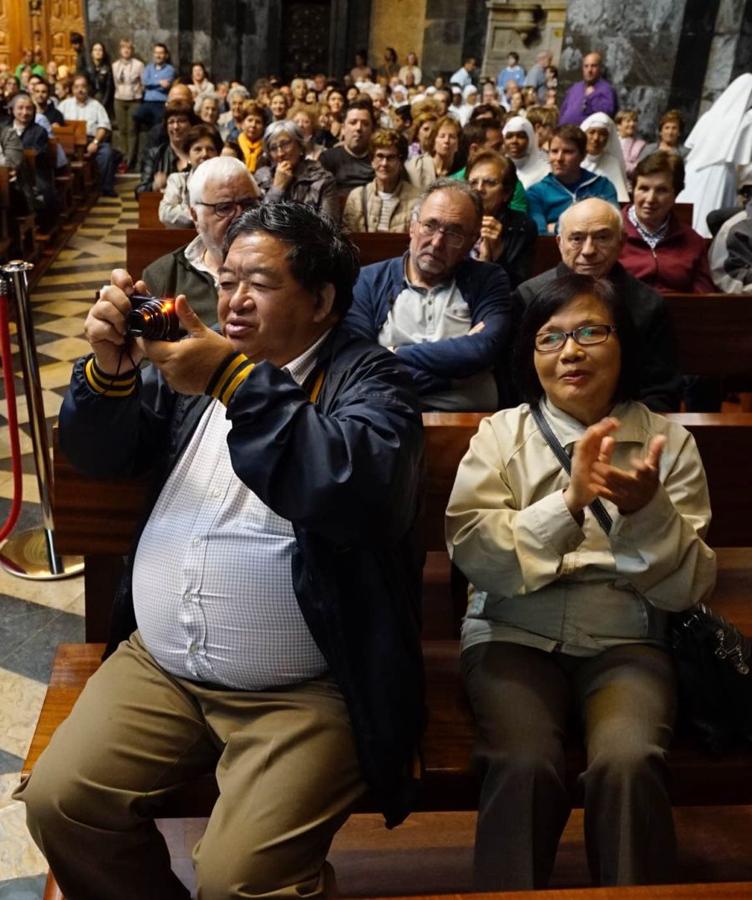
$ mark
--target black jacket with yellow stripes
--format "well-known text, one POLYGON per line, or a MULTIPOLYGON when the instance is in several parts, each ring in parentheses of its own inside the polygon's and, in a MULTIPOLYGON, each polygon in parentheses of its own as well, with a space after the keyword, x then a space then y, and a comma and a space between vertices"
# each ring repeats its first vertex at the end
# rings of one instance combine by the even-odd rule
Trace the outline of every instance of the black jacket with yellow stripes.
MULTIPOLYGON (((325 372, 317 403, 309 401, 310 385, 298 386, 288 373, 266 362, 255 366, 227 400, 227 415, 233 423, 227 442, 235 474, 272 510, 293 523, 297 544, 292 563, 295 592, 305 620, 345 698, 355 734, 363 774, 389 826, 398 824, 410 811, 414 791, 413 766, 423 722, 423 677, 420 644, 420 554, 415 537, 423 440, 419 405, 408 373, 390 352, 336 328, 323 344, 311 384, 325 372)), ((94 477, 116 477, 154 469, 153 503, 212 398, 175 394, 153 366, 124 378, 114 397, 93 389, 85 358, 77 363, 60 415, 60 443, 65 454, 78 469, 94 477)), ((115 601, 109 653, 136 628, 130 584, 136 543, 115 601)))

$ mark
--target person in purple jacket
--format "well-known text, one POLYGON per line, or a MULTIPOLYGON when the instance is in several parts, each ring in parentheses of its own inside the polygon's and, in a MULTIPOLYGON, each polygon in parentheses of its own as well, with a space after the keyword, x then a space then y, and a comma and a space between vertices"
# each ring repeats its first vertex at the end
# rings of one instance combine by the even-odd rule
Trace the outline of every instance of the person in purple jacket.
POLYGON ((613 86, 601 76, 602 64, 602 55, 596 51, 584 56, 582 67, 583 80, 575 84, 568 90, 562 105, 559 118, 559 125, 570 124, 579 125, 594 112, 603 112, 613 118, 618 110, 618 100, 613 86))

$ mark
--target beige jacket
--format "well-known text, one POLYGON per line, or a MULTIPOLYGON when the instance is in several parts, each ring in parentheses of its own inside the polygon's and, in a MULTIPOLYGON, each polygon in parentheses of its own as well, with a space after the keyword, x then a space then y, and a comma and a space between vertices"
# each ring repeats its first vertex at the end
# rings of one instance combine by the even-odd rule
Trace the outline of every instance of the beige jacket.
MULTIPOLYGON (((352 189, 348 196, 343 214, 343 226, 352 233, 377 232, 381 213, 382 201, 378 196, 375 180, 366 185, 352 189), (364 214, 364 194, 367 219, 364 214)), ((388 232, 408 232, 411 212, 421 192, 403 178, 398 184, 393 196, 399 200, 390 213, 388 232)))
MULTIPOLYGON (((625 517, 613 504, 603 501, 614 521, 607 537, 588 508, 582 529, 568 511, 562 495, 569 480, 538 429, 527 405, 502 411, 483 421, 459 467, 447 512, 446 526, 449 554, 470 581, 469 604, 462 635, 463 648, 491 640, 505 640, 549 650, 558 649, 576 655, 593 655, 610 646, 631 642, 661 643, 665 628, 665 611, 680 610, 708 597, 715 583, 715 554, 702 540, 711 518, 705 474, 693 437, 683 428, 635 402, 617 406, 612 413, 621 421, 612 464, 626 469, 633 454, 644 454, 652 436, 665 433, 667 441, 660 464, 660 485, 653 499, 642 509, 625 517)), ((585 429, 581 424, 546 402, 542 409, 562 445, 570 451, 585 429)))
POLYGON ((436 169, 431 154, 427 153, 423 153, 407 161, 405 165, 406 172, 411 183, 420 191, 424 190, 437 179, 436 169))

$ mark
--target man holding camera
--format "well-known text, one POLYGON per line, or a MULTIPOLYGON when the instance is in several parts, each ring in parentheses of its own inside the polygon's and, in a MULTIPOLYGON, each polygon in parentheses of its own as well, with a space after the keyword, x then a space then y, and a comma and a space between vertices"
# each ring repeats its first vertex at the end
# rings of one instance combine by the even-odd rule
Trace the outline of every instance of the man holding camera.
POLYGON ((93 354, 77 363, 60 418, 61 444, 74 465, 93 475, 114 476, 156 466, 155 499, 116 600, 109 654, 17 795, 27 804, 29 826, 65 895, 78 900, 187 900, 189 893, 170 869, 169 856, 153 820, 161 794, 207 771, 215 771, 220 795, 194 856, 200 895, 205 900, 256 897, 320 898, 325 892, 324 860, 333 835, 367 787, 391 826, 411 809, 412 769, 422 712, 418 598, 420 571, 413 538, 422 443, 421 419, 409 376, 393 355, 340 329, 358 271, 357 251, 335 226, 302 204, 283 203, 249 209, 228 228, 219 276, 218 333, 204 325, 181 294, 173 304, 187 338, 176 342, 134 340, 128 332, 129 294, 146 287, 118 269, 87 317, 86 333, 93 354))

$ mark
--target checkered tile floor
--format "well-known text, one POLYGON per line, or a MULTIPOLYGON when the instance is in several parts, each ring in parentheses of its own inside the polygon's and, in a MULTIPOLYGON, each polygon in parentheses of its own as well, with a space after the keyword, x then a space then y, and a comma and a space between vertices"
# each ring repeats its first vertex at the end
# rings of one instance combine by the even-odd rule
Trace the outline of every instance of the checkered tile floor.
MULTIPOLYGON (((0 900, 38 900, 42 895, 47 865, 26 833, 21 805, 9 799, 18 777, 48 681, 53 653, 58 643, 83 640, 83 577, 53 582, 30 582, 0 572, 0 900)), ((118 179, 118 198, 101 198, 31 294, 31 300, 45 411, 50 427, 55 420, 69 380, 72 362, 89 350, 83 336, 83 322, 96 290, 109 280, 111 269, 125 265, 125 229, 137 226, 138 215, 132 180, 118 179)), ((23 469, 23 508, 16 530, 37 526, 41 522, 26 400, 19 371, 15 380, 23 469)), ((5 400, 0 401, 0 521, 5 521, 12 493, 10 450, 5 400)))

